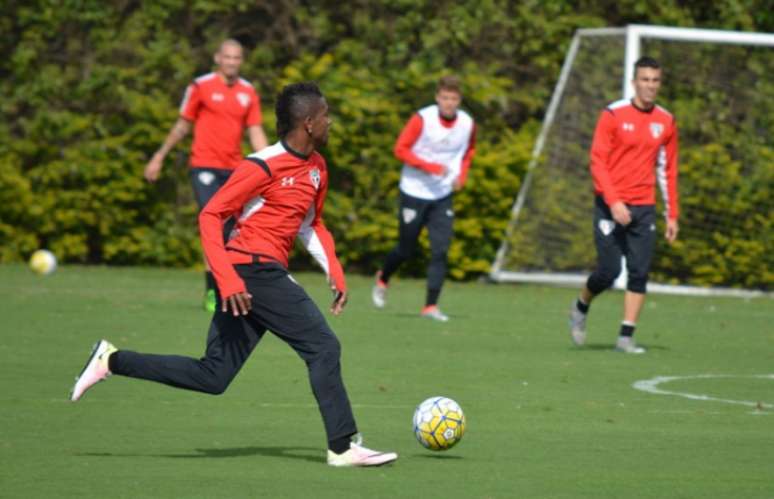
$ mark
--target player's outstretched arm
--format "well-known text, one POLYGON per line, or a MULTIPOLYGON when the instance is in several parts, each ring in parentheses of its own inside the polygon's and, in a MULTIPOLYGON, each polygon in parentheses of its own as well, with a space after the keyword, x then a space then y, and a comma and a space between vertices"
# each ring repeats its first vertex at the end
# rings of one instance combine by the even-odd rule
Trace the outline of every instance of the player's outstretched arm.
POLYGON ((161 147, 154 154, 151 159, 147 164, 144 171, 144 177, 150 182, 155 182, 158 178, 162 169, 164 159, 171 149, 191 131, 192 124, 181 116, 170 131, 161 147))
POLYGON ((247 130, 251 146, 256 153, 268 146, 268 141, 263 128, 261 125, 248 126, 247 130))

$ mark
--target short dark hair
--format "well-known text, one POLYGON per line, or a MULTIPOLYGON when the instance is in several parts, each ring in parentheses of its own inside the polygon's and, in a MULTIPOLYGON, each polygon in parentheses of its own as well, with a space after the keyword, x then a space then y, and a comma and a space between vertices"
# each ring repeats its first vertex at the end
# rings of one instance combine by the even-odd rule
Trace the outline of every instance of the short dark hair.
POLYGON ((634 67, 634 76, 636 77, 638 68, 646 68, 661 69, 661 67, 657 60, 651 57, 647 56, 642 56, 635 62, 634 67))
POLYGON ((437 93, 443 90, 455 92, 461 95, 462 93, 462 84, 460 78, 455 75, 446 75, 441 77, 437 85, 437 93))
POLYGON ((318 86, 315 82, 302 82, 286 85, 282 90, 278 96, 276 104, 276 123, 277 133, 280 138, 284 138, 300 121, 311 115, 314 111, 315 107, 324 96, 318 86))

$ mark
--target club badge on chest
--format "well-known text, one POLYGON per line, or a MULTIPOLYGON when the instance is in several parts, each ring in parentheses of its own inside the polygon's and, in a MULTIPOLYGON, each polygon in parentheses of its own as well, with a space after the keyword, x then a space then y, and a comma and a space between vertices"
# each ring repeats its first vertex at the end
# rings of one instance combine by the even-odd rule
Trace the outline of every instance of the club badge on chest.
POLYGON ((313 168, 315 169, 310 170, 309 174, 310 180, 314 186, 316 190, 319 190, 320 180, 320 170, 317 168, 313 168))
POLYGON ((654 139, 658 139, 661 135, 663 132, 664 128, 663 124, 659 123, 650 123, 650 130, 652 135, 654 139))

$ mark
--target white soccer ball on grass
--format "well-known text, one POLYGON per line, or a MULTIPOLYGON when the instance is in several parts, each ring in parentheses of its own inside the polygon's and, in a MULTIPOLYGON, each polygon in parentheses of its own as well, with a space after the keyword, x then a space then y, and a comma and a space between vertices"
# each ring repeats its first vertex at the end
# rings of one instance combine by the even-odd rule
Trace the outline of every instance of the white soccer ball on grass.
POLYGON ((53 273, 57 267, 57 260, 54 254, 50 251, 43 249, 41 249, 34 252, 30 257, 29 264, 30 269, 36 273, 42 275, 47 275, 53 273))
POLYGON ((461 407, 452 399, 441 396, 437 396, 426 399, 416 408, 413 419, 413 427, 415 435, 420 444, 431 450, 438 451, 450 449, 460 441, 465 432, 466 420, 461 407))

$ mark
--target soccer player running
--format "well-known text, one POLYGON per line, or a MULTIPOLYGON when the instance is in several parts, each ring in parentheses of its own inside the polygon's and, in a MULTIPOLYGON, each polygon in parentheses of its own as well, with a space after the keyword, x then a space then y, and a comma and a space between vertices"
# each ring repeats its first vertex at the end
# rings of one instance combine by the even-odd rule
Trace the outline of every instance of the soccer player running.
POLYGON ((453 231, 453 192, 463 188, 475 150, 475 123, 469 114, 459 108, 462 99, 461 82, 456 76, 444 76, 438 83, 435 98, 436 104, 425 107, 412 116, 400 134, 394 149, 395 156, 404 163, 400 178, 399 235, 398 244, 387 256, 381 269, 376 273, 376 281, 372 291, 372 300, 377 309, 386 306, 386 297, 389 280, 402 263, 411 257, 415 250, 422 227, 427 227, 431 248, 431 255, 428 267, 426 301, 420 315, 443 323, 450 318, 439 309, 438 302, 447 269, 447 254, 453 231))
MULTIPOLYGON (((251 84, 238 76, 243 59, 243 48, 237 40, 228 39, 223 41, 214 56, 216 70, 195 79, 186 89, 180 108, 180 116, 163 143, 145 167, 144 176, 150 182, 155 182, 159 177, 165 157, 175 145, 194 129, 189 172, 196 200, 200 210, 226 181, 242 158, 241 141, 246 128, 253 151, 259 151, 268 145, 262 125, 262 117, 259 96, 251 84)), ((204 309, 214 313, 216 306, 216 283, 206 261, 204 309)))
POLYGON ((197 359, 179 356, 146 354, 117 349, 104 339, 98 342, 73 388, 70 400, 77 401, 93 385, 113 374, 155 381, 175 387, 213 394, 223 393, 266 332, 270 330, 294 349, 307 365, 312 390, 319 406, 328 440, 327 463, 333 466, 376 466, 397 460, 397 453, 372 451, 362 446, 341 375, 340 343, 316 305, 287 271, 288 256, 297 235, 325 270, 335 295, 330 312, 339 315, 347 302, 347 289, 342 268, 335 254, 333 238, 323 223, 322 212, 328 186, 328 173, 325 160, 316 150, 326 144, 331 123, 325 98, 315 83, 297 83, 285 87, 277 98, 276 111, 279 142, 244 159, 226 184, 214 195, 199 216, 202 245, 223 297, 220 310, 212 316, 204 358, 197 359), (228 242, 224 244, 221 230, 225 221, 232 216, 238 220, 228 242))
POLYGON ((597 267, 589 277, 578 298, 571 308, 570 319, 571 338, 576 345, 583 345, 586 338, 586 319, 592 300, 611 286, 621 270, 621 258, 625 255, 628 277, 624 300, 623 319, 615 349, 627 353, 644 353, 645 349, 636 344, 633 337, 639 315, 645 300, 646 287, 655 241, 655 186, 657 178, 665 199, 666 215, 665 237, 670 244, 676 240, 678 233, 678 131, 674 116, 655 103, 661 84, 662 71, 657 61, 649 57, 642 57, 635 63, 633 85, 635 93, 634 99, 614 102, 601 112, 597 123, 590 154, 590 165, 596 196, 594 210, 594 239, 597 252, 597 267))

